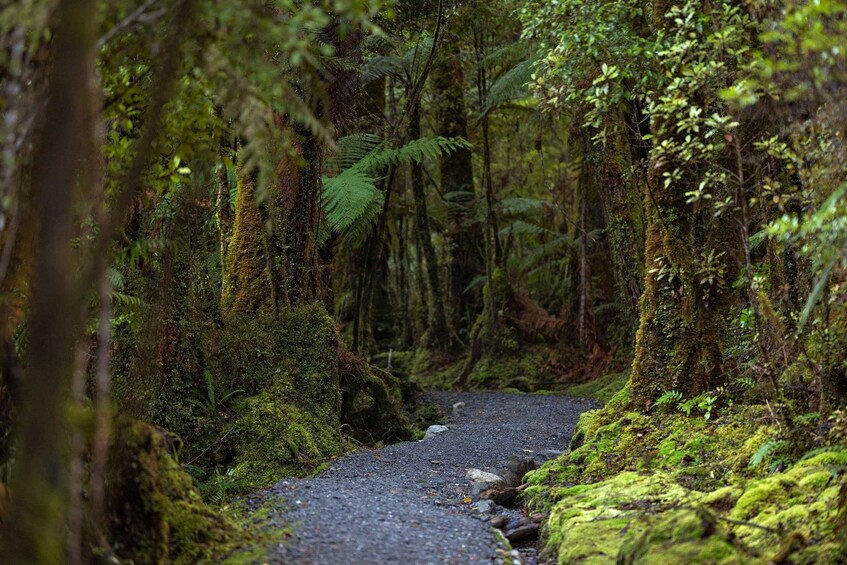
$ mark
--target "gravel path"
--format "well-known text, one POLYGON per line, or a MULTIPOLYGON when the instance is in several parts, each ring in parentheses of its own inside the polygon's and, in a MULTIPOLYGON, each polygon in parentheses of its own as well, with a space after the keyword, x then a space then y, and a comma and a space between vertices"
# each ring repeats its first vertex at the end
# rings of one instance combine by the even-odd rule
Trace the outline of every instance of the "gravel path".
POLYGON ((271 520, 290 527, 292 536, 273 545, 268 562, 323 565, 502 563, 502 547, 489 524, 462 500, 469 492, 468 467, 501 474, 512 456, 566 448, 580 412, 594 407, 590 401, 554 396, 522 395, 495 393, 428 393, 423 400, 440 404, 449 414, 454 403, 465 402, 465 407, 447 420, 449 430, 424 441, 399 443, 380 450, 364 450, 334 460, 330 469, 313 479, 281 481, 250 502, 269 509, 271 520))

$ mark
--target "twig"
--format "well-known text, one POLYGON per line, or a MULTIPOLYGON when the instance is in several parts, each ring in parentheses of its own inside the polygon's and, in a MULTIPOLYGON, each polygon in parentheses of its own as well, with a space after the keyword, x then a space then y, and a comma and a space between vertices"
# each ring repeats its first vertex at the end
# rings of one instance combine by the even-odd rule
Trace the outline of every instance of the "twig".
POLYGON ((779 530, 770 527, 755 523, 742 520, 738 520, 719 515, 715 515, 717 519, 736 525, 742 526, 746 526, 755 528, 760 529, 771 533, 780 534, 779 530))
POLYGON ((119 22, 106 33, 97 40, 96 45, 97 50, 101 48, 119 33, 137 23, 144 23, 149 22, 160 16, 165 12, 164 8, 154 13, 146 14, 147 10, 159 1, 157 0, 147 0, 146 2, 119 22))

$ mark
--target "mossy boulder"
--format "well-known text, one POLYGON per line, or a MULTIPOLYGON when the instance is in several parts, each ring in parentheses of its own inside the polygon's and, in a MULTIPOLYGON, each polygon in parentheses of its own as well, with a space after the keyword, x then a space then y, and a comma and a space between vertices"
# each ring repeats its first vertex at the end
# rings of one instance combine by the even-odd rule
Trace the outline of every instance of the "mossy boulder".
POLYGON ((240 535, 223 517, 206 506, 188 475, 176 459, 181 443, 179 439, 161 429, 140 421, 122 418, 115 422, 108 458, 106 482, 108 529, 112 549, 118 557, 136 563, 193 563, 210 560, 229 545, 237 541, 240 535))
POLYGON ((665 471, 671 473, 678 482, 690 488, 708 490, 720 487, 727 476, 737 474, 742 477, 757 476, 765 470, 750 468, 749 464, 754 454, 774 437, 776 432, 764 407, 746 407, 709 420, 702 417, 690 417, 680 413, 663 413, 651 415, 621 411, 620 406, 626 403, 627 390, 623 389, 605 408, 582 413, 571 443, 571 450, 528 475, 527 499, 531 507, 543 511, 549 503, 554 486, 598 482, 624 471, 665 471))
POLYGON ((228 430, 232 435, 235 452, 231 474, 239 490, 245 491, 266 487, 287 476, 297 476, 309 474, 329 459, 340 454, 344 447, 336 412, 330 407, 311 406, 305 409, 280 397, 276 391, 269 390, 245 399, 236 406, 237 417, 228 430))
POLYGON ((407 410, 413 407, 417 390, 409 381, 384 370, 372 366, 343 347, 338 352, 337 364, 342 393, 340 415, 341 421, 358 441, 371 444, 412 439, 414 434, 407 410))

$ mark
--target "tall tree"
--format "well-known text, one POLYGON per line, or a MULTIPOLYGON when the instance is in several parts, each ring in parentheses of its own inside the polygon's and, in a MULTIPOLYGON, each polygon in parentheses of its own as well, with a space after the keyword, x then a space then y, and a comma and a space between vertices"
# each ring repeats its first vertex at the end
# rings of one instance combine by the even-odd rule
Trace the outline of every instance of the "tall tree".
POLYGON ((87 135, 92 126, 90 90, 93 70, 96 17, 94 0, 60 1, 44 126, 35 152, 32 181, 33 213, 38 226, 29 330, 34 337, 28 349, 27 375, 21 397, 18 453, 13 487, 15 494, 4 533, 3 548, 6 563, 60 563, 62 559, 63 520, 67 497, 66 466, 62 451, 63 432, 66 428, 64 405, 73 370, 74 312, 78 306, 73 275, 73 208, 78 176, 84 160, 87 135))
MULTIPOLYGON (((454 152, 441 158, 441 189, 447 203, 449 218, 448 233, 449 243, 449 292, 452 322, 455 327, 467 329, 479 311, 480 305, 477 292, 466 292, 473 279, 484 272, 484 243, 481 226, 476 216, 476 200, 471 150, 467 149, 454 152)), ((433 98, 436 116, 436 134, 450 138, 468 138, 468 121, 465 97, 465 79, 462 64, 462 43, 457 28, 462 19, 454 16, 446 27, 441 47, 433 67, 432 78, 433 98)))

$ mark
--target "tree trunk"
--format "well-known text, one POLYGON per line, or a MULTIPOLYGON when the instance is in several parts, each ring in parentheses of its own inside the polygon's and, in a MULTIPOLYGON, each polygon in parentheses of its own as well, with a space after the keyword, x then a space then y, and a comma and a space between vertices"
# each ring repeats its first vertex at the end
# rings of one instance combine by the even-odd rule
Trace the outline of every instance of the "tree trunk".
MULTIPOLYGON (((415 206, 415 226, 426 264, 426 272, 430 291, 429 295, 428 328, 426 334, 428 347, 440 352, 446 351, 450 344, 450 334, 448 330, 445 311, 438 264, 434 247, 431 241, 431 232, 428 215, 422 170, 420 163, 412 162, 411 167, 411 181, 415 206)), ((410 139, 418 139, 420 135, 420 105, 416 104, 412 111, 409 131, 410 139)))
MULTIPOLYGON (((464 292, 474 278, 484 272, 483 241, 481 226, 475 218, 474 209, 476 204, 471 151, 462 148, 441 157, 441 188, 448 205, 449 217, 450 265, 449 295, 453 327, 457 329, 468 328, 479 312, 479 292, 464 292)), ((437 133, 442 136, 468 138, 468 129, 464 91, 464 77, 461 64, 459 37, 446 31, 439 54, 433 67, 433 85, 437 119, 437 133)))
POLYGON ((636 318, 643 288, 644 276, 644 220, 638 183, 640 178, 631 155, 631 141, 625 133, 626 126, 622 117, 620 123, 608 128, 606 146, 601 149, 598 161, 597 180, 602 203, 618 298, 631 318, 636 318))
POLYGON ((34 156, 32 191, 35 205, 33 209, 38 228, 29 329, 31 337, 21 399, 17 458, 12 490, 14 497, 6 520, 2 549, 5 563, 59 563, 63 561, 64 520, 68 489, 64 482, 67 476, 63 445, 66 430, 65 405, 74 363, 74 324, 76 307, 73 256, 73 197, 90 125, 90 82, 94 66, 95 4, 92 0, 65 1, 59 2, 57 31, 43 134, 34 156))

